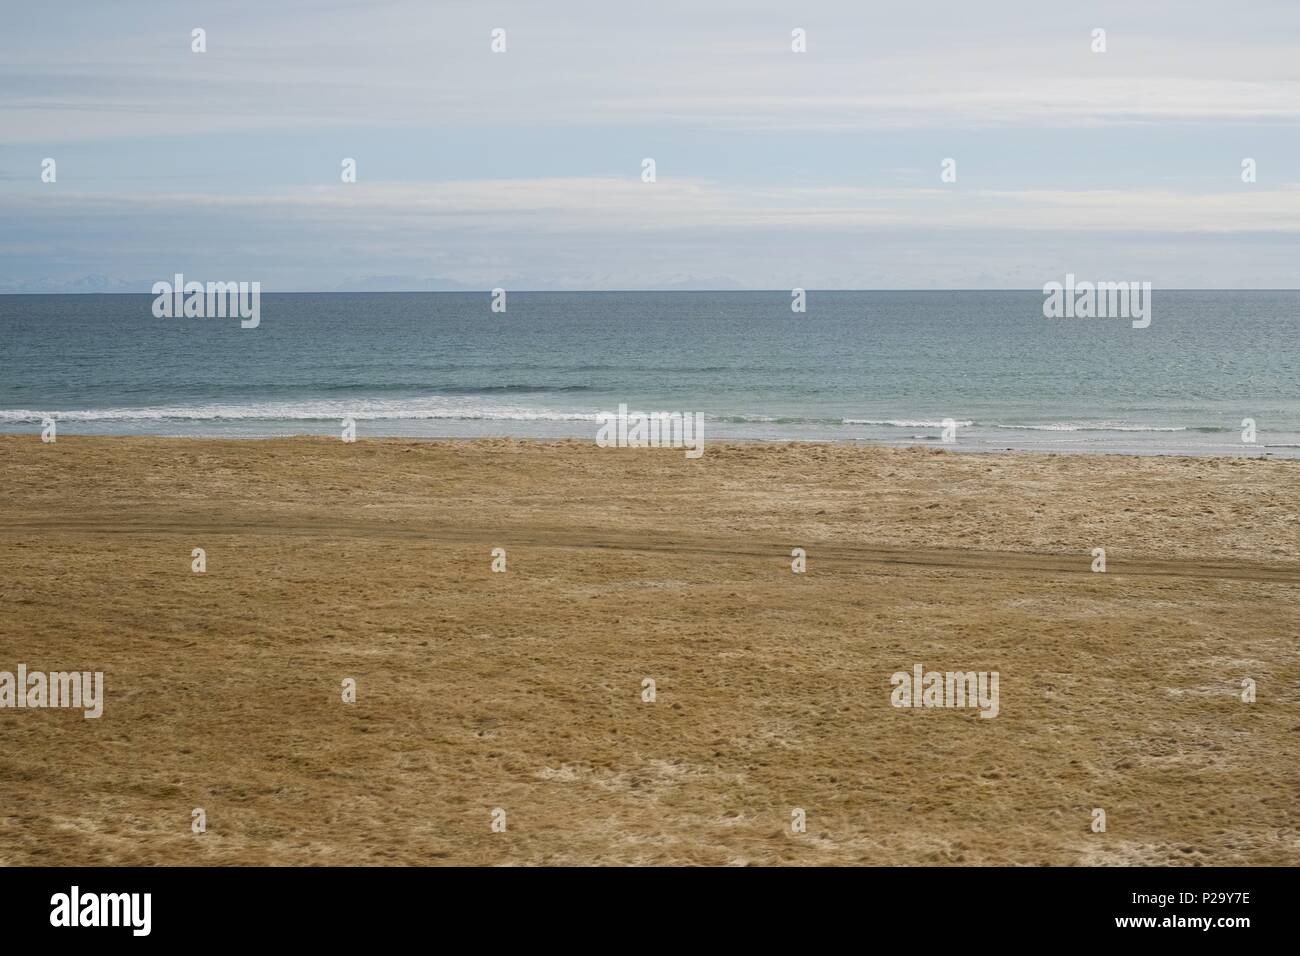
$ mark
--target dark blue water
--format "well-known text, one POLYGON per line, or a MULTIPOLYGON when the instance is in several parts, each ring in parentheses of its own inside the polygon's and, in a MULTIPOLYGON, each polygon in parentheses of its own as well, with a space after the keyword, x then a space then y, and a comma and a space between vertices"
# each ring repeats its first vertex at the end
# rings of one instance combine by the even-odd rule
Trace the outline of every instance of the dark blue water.
POLYGON ((703 412, 709 438, 860 440, 896 443, 937 442, 944 418, 958 422, 958 447, 1296 455, 1300 437, 1300 292, 1156 291, 1150 328, 1134 330, 1126 319, 1046 320, 1039 292, 809 292, 807 314, 792 313, 789 292, 708 293, 509 293, 506 313, 492 313, 489 293, 264 295, 258 329, 242 329, 237 318, 154 318, 151 295, 0 296, 0 430, 36 433, 43 417, 58 414, 60 433, 219 434, 249 436, 338 432, 341 418, 355 418, 359 435, 454 436, 495 435, 595 437, 595 415, 626 403, 634 411, 703 412), (1257 443, 1241 442, 1243 418, 1256 420, 1257 443))

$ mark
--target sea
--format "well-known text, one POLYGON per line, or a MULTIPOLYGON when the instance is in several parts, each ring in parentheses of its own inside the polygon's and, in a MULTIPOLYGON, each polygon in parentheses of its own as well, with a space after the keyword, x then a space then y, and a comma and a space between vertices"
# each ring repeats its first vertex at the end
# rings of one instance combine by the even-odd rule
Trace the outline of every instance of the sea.
POLYGON ((506 292, 503 311, 494 311, 492 293, 268 293, 261 296, 258 327, 243 328, 238 318, 154 317, 152 294, 0 295, 0 432, 40 434, 45 418, 57 419, 58 433, 250 437, 340 433, 343 419, 353 419, 358 437, 467 438, 486 436, 595 439, 599 415, 618 411, 702 413, 705 440, 825 441, 945 447, 955 451, 1006 450, 1300 457, 1300 291, 1154 291, 1149 328, 1121 318, 1045 318, 1039 291, 808 291, 805 312, 793 311, 790 290, 764 292, 506 292))

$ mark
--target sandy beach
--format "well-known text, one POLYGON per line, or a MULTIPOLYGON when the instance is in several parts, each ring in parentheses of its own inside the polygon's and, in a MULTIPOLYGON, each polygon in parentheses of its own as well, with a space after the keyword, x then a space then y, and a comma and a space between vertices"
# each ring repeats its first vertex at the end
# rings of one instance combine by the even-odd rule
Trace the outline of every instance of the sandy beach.
POLYGON ((106 702, 98 720, 70 710, 0 709, 0 864, 842 864, 1300 864, 1300 466, 1249 459, 952 453, 843 445, 711 444, 696 462, 677 450, 601 449, 588 442, 160 439, 0 436, 0 669, 103 671, 106 702), (891 707, 891 674, 914 667, 1000 673, 1000 713, 891 707), (792 573, 792 548, 806 550, 807 572, 792 573), (506 549, 507 571, 491 571, 493 548, 506 549), (206 550, 206 572, 191 571, 192 549, 206 550), (1106 573, 1093 572, 1093 548, 1106 549, 1106 573), (207 832, 191 832, 193 809, 204 809, 207 832), (356 703, 341 700, 344 679, 356 680, 356 703), (1095 808, 1106 810, 1106 832, 1091 831, 1095 808), (1257 700, 1242 701, 1242 680, 1255 681, 1257 700), (493 809, 505 810, 505 832, 493 832, 493 809))

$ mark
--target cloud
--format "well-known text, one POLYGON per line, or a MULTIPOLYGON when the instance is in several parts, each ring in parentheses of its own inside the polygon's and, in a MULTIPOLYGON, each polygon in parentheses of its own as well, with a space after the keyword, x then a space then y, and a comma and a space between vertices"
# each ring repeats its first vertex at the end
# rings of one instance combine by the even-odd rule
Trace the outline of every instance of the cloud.
POLYGON ((193 132, 278 131, 348 126, 541 122, 575 126, 630 122, 771 130, 918 129, 1179 122, 1291 122, 1300 116, 1300 86, 1294 65, 1297 15, 1280 5, 1251 9, 1247 32, 1211 4, 1096 4, 1083 21, 1074 12, 1021 3, 978 6, 957 0, 907 11, 832 2, 804 12, 779 3, 717 4, 662 2, 647 7, 571 2, 561 7, 523 3, 461 4, 177 4, 142 19, 110 15, 82 4, 90 30, 71 34, 62 8, 36 12, 14 28, 0 83, 0 121, 10 142, 41 143, 193 132), (797 24, 809 30, 809 52, 796 56, 789 49, 790 29, 797 24), (195 24, 208 29, 208 53, 192 54, 188 35, 195 24), (489 30, 507 28, 510 45, 503 56, 489 52, 489 30), (1108 23, 1108 52, 1090 53, 1090 30, 1108 23))
POLYGON ((13 209, 46 218, 136 217, 142 222, 182 222, 199 217, 238 217, 252 221, 295 222, 305 229, 326 225, 374 230, 464 231, 489 234, 628 233, 751 229, 836 231, 884 228, 955 228, 986 232, 1112 230, 1226 233, 1300 233, 1300 186, 1265 188, 1245 185, 1214 192, 1139 189, 1077 190, 995 190, 946 185, 930 187, 774 186, 687 179, 644 183, 630 176, 383 183, 295 187, 272 192, 239 194, 140 192, 30 194, 14 201, 13 209))
POLYGON ((427 284, 474 288, 500 281, 569 288, 718 283, 909 287, 1040 283, 1059 267, 1135 268, 1173 284, 1291 284, 1300 194, 1280 176, 1300 150, 1299 6, 1252 4, 1248 14, 1209 0, 1096 1, 1084 9, 1029 0, 868 5, 842 0, 801 7, 774 0, 663 0, 650 6, 574 0, 562 3, 309 0, 147 3, 28 5, 0 38, 0 220, 0 281, 12 288, 87 281, 113 284, 180 271, 265 278, 283 288, 427 284), (1260 183, 1243 185, 1236 175, 1242 156, 1259 157, 1260 183), (361 182, 338 183, 341 157, 360 156, 361 182), (36 179, 41 157, 58 156, 58 185, 36 179), (940 184, 938 161, 958 157, 959 182, 940 184), (659 182, 639 182, 641 157, 659 159, 659 182), (508 30, 508 53, 489 51, 490 29, 508 30), (807 29, 808 53, 790 52, 790 29, 807 29), (208 30, 208 53, 190 52, 190 30, 208 30), (1107 29, 1107 53, 1089 51, 1092 28, 1107 29))

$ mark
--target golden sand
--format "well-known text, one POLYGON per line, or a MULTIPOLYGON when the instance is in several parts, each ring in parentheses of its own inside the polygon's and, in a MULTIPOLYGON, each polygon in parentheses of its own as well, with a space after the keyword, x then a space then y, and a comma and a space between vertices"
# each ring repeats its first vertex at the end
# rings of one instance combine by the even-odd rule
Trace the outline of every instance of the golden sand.
POLYGON ((0 864, 1300 864, 1300 464, 1258 460, 961 454, 839 445, 711 445, 697 462, 677 451, 608 449, 572 442, 256 441, 0 436, 0 670, 103 670, 107 699, 98 721, 69 710, 0 709, 0 864), (999 672, 1001 712, 890 707, 890 674, 927 668, 999 672), (807 573, 791 573, 793 547, 807 549, 807 573), (191 572, 191 549, 206 549, 207 572, 191 572), (1107 549, 1107 572, 1091 571, 1094 547, 1107 549), (507 549, 507 572, 489 570, 496 547, 507 549), (191 832, 192 809, 202 807, 208 832, 191 832), (341 701, 343 679, 356 680, 357 702, 341 701), (1093 808, 1106 810, 1106 832, 1092 833, 1093 808), (492 809, 506 811, 506 832, 492 832, 492 809), (806 812, 807 833, 791 832, 794 810, 806 812), (1257 701, 1242 702, 1245 678, 1257 682, 1257 701), (644 678, 656 681, 655 702, 642 701, 644 678))

